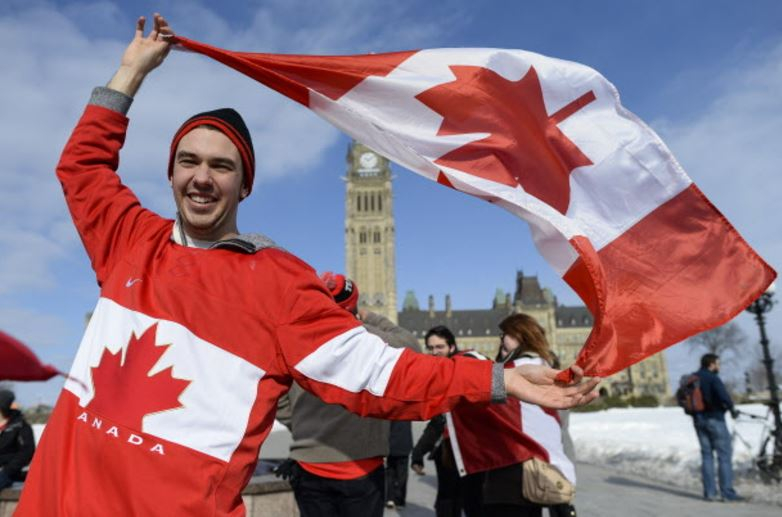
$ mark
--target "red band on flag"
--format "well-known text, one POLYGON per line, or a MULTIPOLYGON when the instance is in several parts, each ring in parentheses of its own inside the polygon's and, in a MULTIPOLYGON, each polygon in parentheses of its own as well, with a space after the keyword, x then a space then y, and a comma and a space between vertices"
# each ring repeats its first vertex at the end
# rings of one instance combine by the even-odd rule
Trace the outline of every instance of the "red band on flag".
POLYGON ((240 52, 230 52, 182 37, 177 36, 172 41, 192 50, 208 56, 260 82, 303 105, 309 106, 309 89, 313 90, 333 100, 338 99, 369 76, 377 76, 384 77, 416 51, 409 51, 367 55, 345 56, 324 56, 290 55, 240 52), (342 66, 335 66, 335 61, 339 61, 342 66))
POLYGON ((754 251, 694 184, 653 211, 611 243, 596 252, 587 239, 576 237, 571 242, 581 256, 563 278, 579 294, 595 317, 595 327, 576 361, 588 376, 608 376, 692 335, 729 321, 755 300, 777 275, 754 251))

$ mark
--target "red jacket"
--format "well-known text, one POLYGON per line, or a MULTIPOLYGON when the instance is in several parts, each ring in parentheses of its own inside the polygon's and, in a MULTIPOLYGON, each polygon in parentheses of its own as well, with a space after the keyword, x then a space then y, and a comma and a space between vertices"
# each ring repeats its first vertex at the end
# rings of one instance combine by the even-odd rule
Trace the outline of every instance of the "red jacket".
POLYGON ((244 515, 240 493, 252 475, 261 445, 272 427, 278 397, 286 391, 293 380, 328 402, 338 403, 359 414, 398 419, 426 419, 443 412, 461 400, 488 401, 491 395, 491 362, 440 359, 388 347, 368 332, 347 312, 337 307, 313 270, 298 258, 280 249, 268 248, 254 253, 182 247, 170 240, 173 222, 143 208, 115 173, 128 122, 124 114, 89 104, 66 147, 57 170, 72 215, 101 287, 101 295, 78 351, 68 380, 44 433, 17 510, 17 515, 244 515))

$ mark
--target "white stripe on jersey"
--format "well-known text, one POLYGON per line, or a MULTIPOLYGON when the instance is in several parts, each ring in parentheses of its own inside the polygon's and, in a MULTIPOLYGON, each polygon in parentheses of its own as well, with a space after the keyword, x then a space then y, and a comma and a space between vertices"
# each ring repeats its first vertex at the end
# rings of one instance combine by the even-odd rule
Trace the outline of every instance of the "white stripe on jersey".
POLYGON ((295 369, 310 379, 336 386, 350 392, 357 393, 364 390, 381 397, 385 392, 392 371, 404 349, 393 348, 384 343, 382 339, 370 333, 363 327, 359 326, 333 338, 319 347, 295 365, 295 369))

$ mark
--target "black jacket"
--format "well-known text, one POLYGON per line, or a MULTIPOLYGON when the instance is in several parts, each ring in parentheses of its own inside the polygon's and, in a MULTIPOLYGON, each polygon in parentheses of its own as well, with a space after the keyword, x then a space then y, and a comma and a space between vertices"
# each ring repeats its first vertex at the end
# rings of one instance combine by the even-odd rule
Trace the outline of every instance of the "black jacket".
POLYGON ((408 456, 413 448, 413 443, 411 426, 411 422, 407 421, 390 421, 390 427, 389 450, 389 456, 408 456))
POLYGON ((727 409, 732 411, 734 404, 722 381, 717 373, 712 372, 704 368, 702 368, 696 373, 700 379, 700 386, 705 406, 704 416, 721 417, 727 409))
POLYGON ((418 441, 413 449, 411 456, 411 464, 424 465, 424 456, 428 454, 430 459, 438 458, 438 451, 442 444, 443 433, 446 425, 446 420, 444 415, 438 415, 430 420, 418 441))
POLYGON ((21 470, 31 462, 35 448, 34 435, 31 427, 24 419, 20 411, 16 410, 12 410, 11 415, 6 425, 0 432, 0 467, 6 475, 12 479, 17 479, 21 470))

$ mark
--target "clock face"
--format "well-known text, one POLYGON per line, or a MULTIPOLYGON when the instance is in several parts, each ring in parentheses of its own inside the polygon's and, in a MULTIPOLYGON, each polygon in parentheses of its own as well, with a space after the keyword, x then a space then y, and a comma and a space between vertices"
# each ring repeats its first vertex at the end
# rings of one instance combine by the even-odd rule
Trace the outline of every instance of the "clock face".
POLYGON ((376 167, 378 163, 378 157, 376 154, 369 152, 364 152, 360 157, 359 161, 362 168, 370 169, 376 167))

